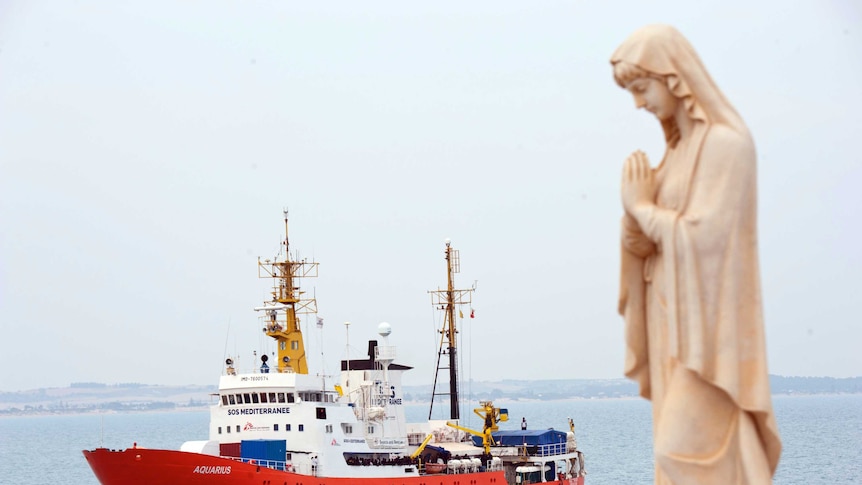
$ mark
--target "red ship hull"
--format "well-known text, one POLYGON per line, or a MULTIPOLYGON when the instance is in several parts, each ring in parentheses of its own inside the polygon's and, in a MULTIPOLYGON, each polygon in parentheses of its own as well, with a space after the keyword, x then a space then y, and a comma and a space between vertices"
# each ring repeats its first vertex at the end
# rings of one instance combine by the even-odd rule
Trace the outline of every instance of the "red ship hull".
MULTIPOLYGON (((83 452, 94 473, 102 485, 266 485, 408 485, 413 484, 456 485, 468 482, 472 485, 506 485, 504 471, 483 472, 464 474, 441 474, 382 478, 360 477, 338 478, 308 476, 269 468, 221 457, 179 451, 137 448, 115 451, 103 448, 83 452)), ((574 485, 579 482, 574 479, 569 482, 574 485)))

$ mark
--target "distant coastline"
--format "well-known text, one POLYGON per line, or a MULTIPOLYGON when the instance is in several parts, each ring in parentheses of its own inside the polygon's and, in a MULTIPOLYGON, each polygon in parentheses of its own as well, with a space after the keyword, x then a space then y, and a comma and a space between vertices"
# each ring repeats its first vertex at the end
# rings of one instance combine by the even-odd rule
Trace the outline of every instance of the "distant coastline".
MULTIPOLYGON (((48 388, 11 392, 0 392, 0 417, 30 415, 176 411, 191 410, 205 410, 216 402, 217 387, 196 385, 180 386, 167 386, 132 383, 116 384, 86 382, 73 384, 63 388, 48 388)), ((633 399, 638 397, 636 385, 631 381, 624 379, 560 379, 556 380, 527 380, 469 381, 462 384, 462 398, 475 403, 481 400, 504 401, 545 401, 595 399, 633 399)), ((792 377, 771 375, 770 382, 773 395, 801 396, 805 395, 862 394, 862 377, 839 378, 827 377, 792 377)), ((403 389, 405 403, 411 405, 428 403, 431 392, 431 386, 408 386, 403 389)))

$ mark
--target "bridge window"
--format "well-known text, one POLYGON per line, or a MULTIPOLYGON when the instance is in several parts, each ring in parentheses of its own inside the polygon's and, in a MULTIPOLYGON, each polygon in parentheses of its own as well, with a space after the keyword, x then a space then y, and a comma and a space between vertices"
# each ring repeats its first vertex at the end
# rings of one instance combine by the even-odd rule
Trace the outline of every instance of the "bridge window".
POLYGON ((222 395, 221 398, 223 406, 224 405, 228 405, 228 398, 226 395, 222 395))
POLYGON ((234 395, 230 395, 228 396, 229 400, 229 403, 232 405, 236 404, 235 398, 234 395))
POLYGON ((300 393, 300 397, 303 401, 310 402, 324 402, 323 395, 322 393, 308 392, 300 393))

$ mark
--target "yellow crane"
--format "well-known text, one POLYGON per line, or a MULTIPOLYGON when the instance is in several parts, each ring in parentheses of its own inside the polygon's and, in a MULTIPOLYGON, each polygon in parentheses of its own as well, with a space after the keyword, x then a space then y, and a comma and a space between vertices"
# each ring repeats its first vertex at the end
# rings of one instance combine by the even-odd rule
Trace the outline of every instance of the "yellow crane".
POLYGON ((422 452, 433 437, 433 433, 429 433, 421 444, 417 449, 415 452, 410 455, 411 458, 415 458, 421 455, 422 452))
POLYGON ((502 421, 508 421, 508 414, 507 409, 496 408, 491 401, 480 401, 480 408, 475 408, 473 412, 483 420, 483 431, 481 432, 467 428, 451 422, 446 423, 450 427, 464 431, 476 436, 481 436, 485 453, 490 455, 490 446, 494 443, 492 433, 500 428, 496 424, 502 421))

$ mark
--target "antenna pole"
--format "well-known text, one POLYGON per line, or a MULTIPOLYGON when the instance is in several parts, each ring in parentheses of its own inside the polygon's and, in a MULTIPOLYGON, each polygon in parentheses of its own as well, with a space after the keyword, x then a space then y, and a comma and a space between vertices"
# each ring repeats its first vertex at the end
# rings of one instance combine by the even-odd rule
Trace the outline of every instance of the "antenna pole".
POLYGON ((283 211, 285 227, 285 238, 284 242, 285 246, 285 254, 288 259, 289 257, 289 240, 288 233, 289 235, 288 228, 288 211, 289 210, 285 209, 283 211))
POLYGON ((347 320, 345 323, 344 321, 346 336, 346 354, 347 352, 346 361, 346 370, 348 371, 348 375, 349 375, 350 367, 349 344, 349 327, 351 323, 347 320))
POLYGON ((456 346, 455 305, 454 292, 453 259, 453 250, 448 242, 446 248, 447 274, 447 286, 446 319, 449 327, 445 330, 448 334, 449 353, 450 415, 451 419, 459 419, 458 376, 457 369, 456 346))

